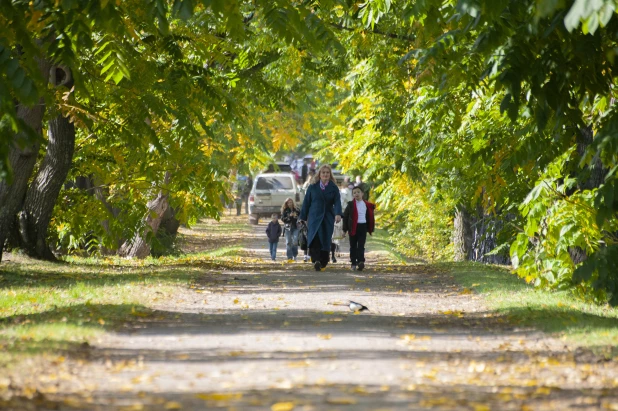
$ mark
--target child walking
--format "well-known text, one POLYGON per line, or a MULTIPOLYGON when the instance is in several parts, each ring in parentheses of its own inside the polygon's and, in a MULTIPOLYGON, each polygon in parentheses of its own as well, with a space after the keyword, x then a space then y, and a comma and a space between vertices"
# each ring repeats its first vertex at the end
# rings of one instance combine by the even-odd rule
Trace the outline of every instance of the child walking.
POLYGON ((340 245, 340 240, 344 238, 343 225, 343 221, 338 222, 340 223, 335 223, 333 233, 331 247, 331 253, 332 255, 331 260, 334 264, 337 262, 336 253, 339 249, 340 245))
POLYGON ((343 221, 343 229, 344 233, 349 232, 350 251, 351 269, 361 271, 365 268, 365 245, 367 233, 372 234, 375 227, 375 219, 374 215, 375 205, 363 199, 363 189, 360 185, 352 189, 353 200, 349 201, 344 212, 343 221))
POLYGON ((271 258, 274 262, 276 259, 277 249, 279 238, 282 234, 282 228, 278 220, 278 214, 274 213, 273 212, 272 216, 272 221, 268 225, 266 232, 269 242, 269 247, 271 258))

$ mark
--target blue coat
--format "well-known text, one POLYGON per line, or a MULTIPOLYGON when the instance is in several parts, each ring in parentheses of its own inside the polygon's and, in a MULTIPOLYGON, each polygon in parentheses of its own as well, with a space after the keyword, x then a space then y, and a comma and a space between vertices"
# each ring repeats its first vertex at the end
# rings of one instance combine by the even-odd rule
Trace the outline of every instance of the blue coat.
POLYGON ((335 215, 342 215, 340 195, 339 189, 331 180, 324 191, 321 190, 319 183, 311 184, 308 188, 303 203, 300 216, 301 220, 307 221, 308 227, 308 233, 307 240, 310 245, 317 234, 320 241, 322 250, 330 252, 332 237, 334 226, 335 215))

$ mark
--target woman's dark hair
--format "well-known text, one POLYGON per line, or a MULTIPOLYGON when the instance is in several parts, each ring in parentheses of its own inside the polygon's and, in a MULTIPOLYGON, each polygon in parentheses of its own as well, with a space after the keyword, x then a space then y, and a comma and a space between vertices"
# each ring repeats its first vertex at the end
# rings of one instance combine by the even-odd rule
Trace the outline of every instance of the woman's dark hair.
POLYGON ((364 191, 362 187, 363 186, 357 185, 355 185, 352 190, 352 191, 357 189, 364 193, 364 191))

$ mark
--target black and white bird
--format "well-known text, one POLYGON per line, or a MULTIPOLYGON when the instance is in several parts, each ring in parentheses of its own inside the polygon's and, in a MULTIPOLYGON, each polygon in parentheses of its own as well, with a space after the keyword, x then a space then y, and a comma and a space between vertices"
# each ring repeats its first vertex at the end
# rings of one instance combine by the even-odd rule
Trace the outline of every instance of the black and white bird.
POLYGON ((369 310, 367 307, 361 304, 350 300, 349 305, 349 309, 354 312, 361 312, 365 310, 369 310))

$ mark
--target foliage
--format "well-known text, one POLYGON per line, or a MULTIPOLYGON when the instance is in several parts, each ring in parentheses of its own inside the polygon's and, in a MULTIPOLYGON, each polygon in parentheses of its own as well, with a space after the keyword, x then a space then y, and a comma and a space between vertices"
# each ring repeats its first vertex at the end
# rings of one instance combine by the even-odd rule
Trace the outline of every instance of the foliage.
MULTIPOLYGON (((328 83, 337 97, 329 101, 328 125, 322 141, 313 145, 342 159, 345 170, 358 170, 380 187, 377 198, 380 208, 388 207, 393 194, 409 195, 401 186, 402 175, 410 186, 421 188, 444 207, 432 209, 446 222, 457 204, 498 216, 507 216, 516 227, 524 226, 521 233, 508 239, 518 273, 542 287, 575 287, 577 292, 603 300, 605 293, 614 291, 613 278, 605 256, 615 241, 618 204, 614 198, 615 174, 618 152, 615 140, 614 69, 617 19, 610 1, 586 6, 587 2, 521 1, 432 1, 391 3, 389 11, 363 27, 355 26, 337 34, 351 51, 350 69, 341 82, 328 83), (573 274, 578 266, 568 253, 575 249, 584 251, 589 257, 574 279, 573 274), (600 185, 591 184, 593 172, 601 168, 605 179, 600 185), (594 132, 591 143, 582 138, 589 128, 594 132)), ((408 219, 408 227, 400 225, 400 232, 410 234, 419 231, 408 219)), ((510 223, 500 237, 510 234, 513 227, 510 223)), ((437 236, 444 245, 446 236, 437 236)))

